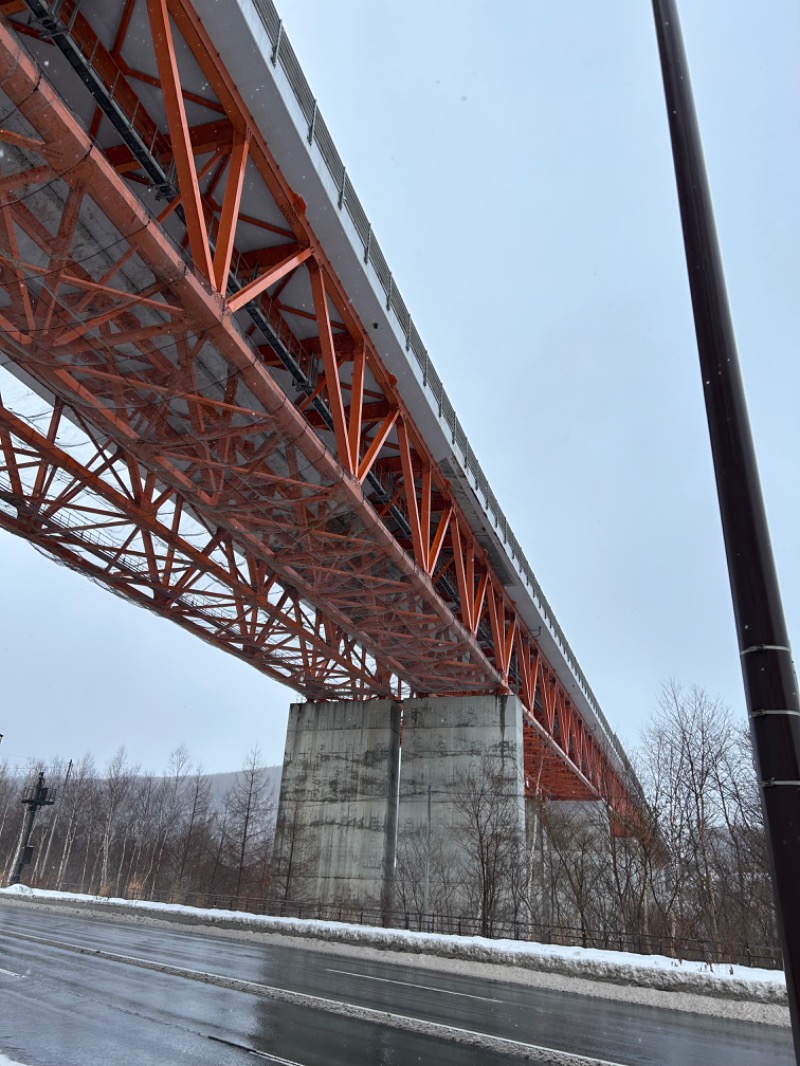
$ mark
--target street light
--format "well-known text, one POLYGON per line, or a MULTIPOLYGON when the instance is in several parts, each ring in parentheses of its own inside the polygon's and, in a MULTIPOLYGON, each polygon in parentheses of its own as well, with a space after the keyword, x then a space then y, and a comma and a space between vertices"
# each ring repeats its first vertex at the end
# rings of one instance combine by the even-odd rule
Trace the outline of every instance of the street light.
POLYGON ((796 1056, 800 1064, 800 911, 797 901, 800 890, 800 702, 771 546, 741 377, 701 143, 675 0, 652 0, 661 63, 707 416, 761 803, 766 830, 796 1056))

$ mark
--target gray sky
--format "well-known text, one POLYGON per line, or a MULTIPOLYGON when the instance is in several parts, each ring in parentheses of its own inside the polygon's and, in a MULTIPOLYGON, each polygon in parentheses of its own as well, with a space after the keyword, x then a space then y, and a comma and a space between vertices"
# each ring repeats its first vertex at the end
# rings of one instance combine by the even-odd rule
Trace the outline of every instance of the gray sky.
MULTIPOLYGON (((645 0, 525 2, 324 0, 280 0, 285 26, 408 306, 492 485, 610 722, 626 743, 634 742, 666 678, 702 685, 744 717, 744 703, 706 428, 651 11, 645 0)), ((281 761, 289 692, 208 646, 43 559, 27 545, 0 532, 4 606, 0 628, 3 688, 0 755, 16 766, 31 756, 95 754, 101 765, 121 743, 144 768, 159 770, 182 741, 208 771, 236 769, 256 743, 270 763, 281 761)), ((757 9, 746 0, 684 0, 680 5, 749 404, 790 633, 800 642, 800 508, 795 497, 800 453, 800 312, 798 252, 800 245, 800 9, 795 0, 775 0, 757 9)))

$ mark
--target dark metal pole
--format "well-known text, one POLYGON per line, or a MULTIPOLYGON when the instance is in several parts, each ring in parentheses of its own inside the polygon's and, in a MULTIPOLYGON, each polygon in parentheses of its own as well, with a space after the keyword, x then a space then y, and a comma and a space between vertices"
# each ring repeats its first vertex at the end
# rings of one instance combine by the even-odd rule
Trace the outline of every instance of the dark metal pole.
POLYGON ((767 835, 796 1056, 800 1064, 800 768, 800 703, 769 535, 740 371, 697 121, 675 0, 653 0, 701 370, 754 754, 767 835))
POLYGON ((54 790, 46 788, 44 784, 44 772, 40 771, 35 789, 31 796, 21 798, 21 802, 28 808, 23 825, 23 829, 13 867, 13 872, 9 884, 13 885, 19 883, 21 879, 23 868, 29 860, 29 842, 37 812, 42 806, 54 805, 54 790))
POLYGON ((20 883, 25 862, 25 856, 29 843, 36 815, 37 809, 34 805, 28 805, 23 824, 22 832, 15 857, 12 869, 12 874, 9 884, 14 885, 20 883))

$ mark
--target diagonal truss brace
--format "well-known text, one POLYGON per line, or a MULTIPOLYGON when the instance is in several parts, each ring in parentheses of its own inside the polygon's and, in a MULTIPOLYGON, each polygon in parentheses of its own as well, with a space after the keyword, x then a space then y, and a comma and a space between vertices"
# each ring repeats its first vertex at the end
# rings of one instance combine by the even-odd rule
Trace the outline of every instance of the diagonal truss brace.
POLYGON ((311 699, 334 699, 397 694, 397 681, 379 668, 334 622, 301 600, 294 590, 283 587, 260 561, 243 553, 223 530, 207 528, 178 493, 165 488, 133 464, 112 442, 100 443, 76 412, 57 401, 46 416, 46 434, 0 402, 0 527, 25 538, 61 562, 84 573, 128 599, 167 618, 223 650, 245 659, 266 675, 291 685, 311 699))

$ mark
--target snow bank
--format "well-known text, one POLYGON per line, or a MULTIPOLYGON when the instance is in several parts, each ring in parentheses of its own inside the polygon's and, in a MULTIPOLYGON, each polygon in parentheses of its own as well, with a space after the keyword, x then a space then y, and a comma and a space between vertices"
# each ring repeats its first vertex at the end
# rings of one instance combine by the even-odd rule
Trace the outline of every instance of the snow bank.
POLYGON ((507 940, 491 940, 476 936, 464 937, 356 925, 320 920, 272 917, 233 911, 136 900, 126 900, 36 889, 20 885, 0 890, 0 897, 22 897, 28 900, 128 913, 180 922, 287 935, 416 954, 430 955, 551 972, 597 981, 772 1003, 786 1002, 785 978, 781 971, 674 959, 669 957, 507 940))

